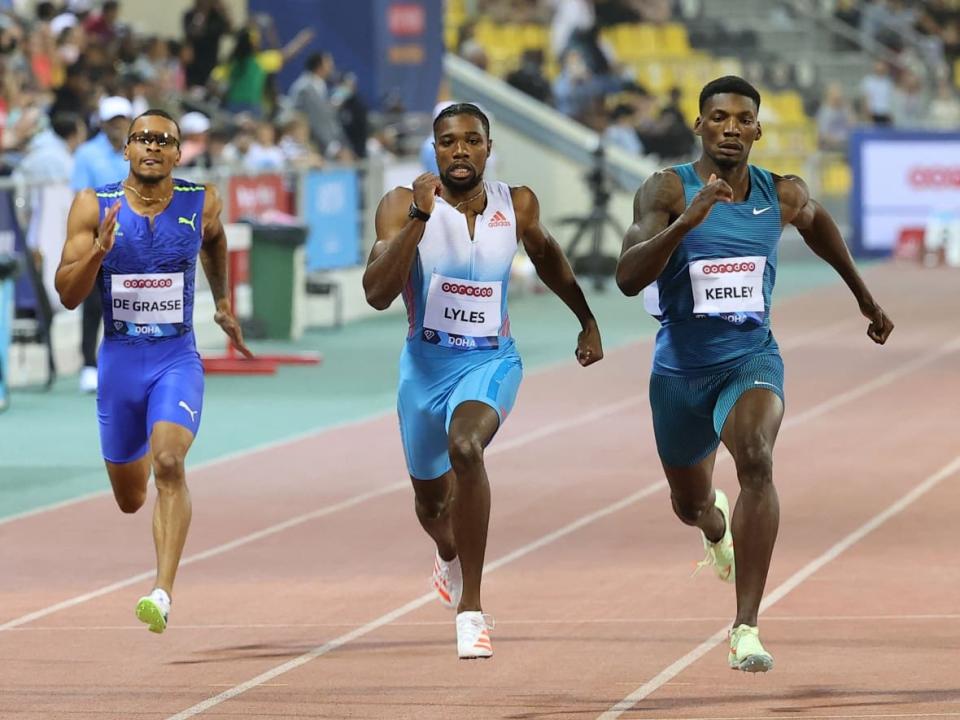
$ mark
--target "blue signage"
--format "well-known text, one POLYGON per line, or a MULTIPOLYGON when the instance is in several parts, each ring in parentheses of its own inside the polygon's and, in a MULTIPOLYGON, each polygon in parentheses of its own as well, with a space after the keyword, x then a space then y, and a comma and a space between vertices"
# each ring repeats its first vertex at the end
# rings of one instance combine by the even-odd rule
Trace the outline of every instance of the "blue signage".
POLYGON ((359 227, 360 217, 359 208, 358 175, 354 169, 313 170, 307 174, 304 185, 301 205, 308 228, 306 245, 307 269, 312 271, 355 266, 361 262, 360 236, 359 227))

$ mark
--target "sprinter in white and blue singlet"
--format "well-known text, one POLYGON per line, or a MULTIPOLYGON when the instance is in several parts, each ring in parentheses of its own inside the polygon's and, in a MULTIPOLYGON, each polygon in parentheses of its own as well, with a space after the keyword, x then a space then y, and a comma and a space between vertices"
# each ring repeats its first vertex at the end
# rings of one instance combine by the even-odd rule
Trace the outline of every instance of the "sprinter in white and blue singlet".
POLYGON ((722 580, 736 583, 737 615, 730 632, 728 662, 732 669, 760 673, 772 669, 773 659, 760 642, 756 623, 779 523, 779 501, 772 480, 772 451, 784 412, 783 365, 770 325, 770 308, 777 267, 777 250, 782 228, 792 223, 813 251, 832 266, 848 285, 869 325, 866 333, 875 342, 883 345, 894 326, 867 289, 831 216, 811 198, 804 181, 795 176, 779 176, 748 163, 751 147, 761 136, 759 92, 742 78, 727 76, 708 83, 701 92, 694 131, 702 140, 702 155, 695 162, 660 171, 646 180, 636 195, 633 224, 625 234, 616 282, 627 296, 643 292, 645 308, 660 319, 650 385, 650 401, 658 452, 671 489, 673 509, 682 522, 700 528, 707 556, 700 566, 711 566, 722 580), (734 458, 741 492, 732 516, 726 495, 712 488, 712 472, 720 441, 734 458))
POLYGON ((199 429, 203 400, 203 369, 193 334, 194 288, 198 253, 216 302, 215 319, 240 351, 250 357, 227 297, 226 240, 220 218, 221 203, 214 187, 173 179, 172 173, 180 158, 180 130, 175 120, 162 110, 149 110, 131 122, 124 152, 131 168, 125 181, 79 192, 69 212, 66 242, 55 284, 65 307, 75 308, 96 285, 104 304, 104 338, 99 355, 97 403, 102 453, 118 507, 125 513, 135 513, 146 501, 148 480, 152 469, 158 493, 152 521, 158 572, 153 590, 137 602, 136 615, 156 634, 166 629, 175 577, 191 519, 190 495, 185 482, 184 459, 199 429))
POLYGON ((538 199, 530 189, 482 179, 491 146, 488 117, 474 104, 462 103, 445 108, 434 120, 435 147, 440 176, 425 172, 408 188, 396 188, 383 198, 376 214, 377 241, 372 250, 363 281, 368 303, 382 311, 401 293, 407 308, 409 331, 401 356, 398 409, 402 442, 415 493, 415 510, 422 526, 436 544, 432 583, 443 605, 455 609, 459 658, 486 658, 493 655, 488 626, 481 609, 480 590, 490 506, 490 490, 482 455, 512 408, 522 376, 521 361, 511 334, 507 306, 509 272, 520 241, 543 281, 573 311, 581 325, 575 353, 583 367, 602 359, 601 336, 582 292, 558 244, 540 224, 538 199))

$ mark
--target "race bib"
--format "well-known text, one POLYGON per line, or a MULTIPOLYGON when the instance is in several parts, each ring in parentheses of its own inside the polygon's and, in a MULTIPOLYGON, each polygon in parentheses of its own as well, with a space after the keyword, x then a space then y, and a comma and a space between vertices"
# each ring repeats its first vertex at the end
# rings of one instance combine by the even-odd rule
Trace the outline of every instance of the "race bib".
POLYGON ((647 313, 656 318, 659 318, 663 315, 660 307, 660 301, 658 283, 655 281, 643 289, 642 296, 644 309, 647 313))
POLYGON ((692 288, 695 314, 704 315, 737 316, 763 314, 765 310, 763 291, 763 280, 766 258, 761 256, 725 258, 695 261, 688 266, 692 288))
POLYGON ((141 326, 183 323, 184 317, 184 273, 154 273, 152 274, 116 274, 111 276, 112 315, 115 321, 141 326))
POLYGON ((473 281, 447 277, 434 273, 431 278, 424 316, 423 340, 432 344, 461 350, 498 349, 501 318, 502 282, 498 281, 492 282, 473 281))

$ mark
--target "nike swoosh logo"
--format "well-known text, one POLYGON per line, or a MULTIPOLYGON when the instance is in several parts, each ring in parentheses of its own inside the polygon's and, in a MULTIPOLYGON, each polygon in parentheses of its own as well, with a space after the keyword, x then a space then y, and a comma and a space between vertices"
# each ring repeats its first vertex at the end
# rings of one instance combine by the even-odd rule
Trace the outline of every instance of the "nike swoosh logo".
POLYGON ((771 209, 772 209, 772 205, 767 207, 759 210, 755 208, 752 211, 754 216, 755 215, 759 215, 771 209))
POLYGON ((769 387, 779 390, 779 387, 773 384, 761 381, 754 381, 754 385, 768 386, 769 387))

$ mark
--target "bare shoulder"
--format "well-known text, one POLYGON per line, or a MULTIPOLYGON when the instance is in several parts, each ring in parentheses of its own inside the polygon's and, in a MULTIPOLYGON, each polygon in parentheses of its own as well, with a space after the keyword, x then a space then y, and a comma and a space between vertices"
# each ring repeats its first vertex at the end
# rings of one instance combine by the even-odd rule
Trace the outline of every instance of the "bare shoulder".
POLYGON ((683 212, 685 205, 685 199, 682 181, 677 173, 670 169, 663 169, 653 173, 642 184, 635 197, 635 211, 660 211, 678 215, 683 212))
POLYGON ((773 179, 779 198, 782 207, 798 209, 806 205, 810 198, 809 188, 803 179, 795 175, 779 175, 773 174, 773 179))
POLYGON ((530 187, 521 185, 522 186, 511 186, 510 191, 515 213, 518 218, 527 219, 539 216, 539 201, 536 195, 530 187))
POLYGON ((413 194, 412 189, 404 187, 397 187, 384 195, 378 206, 375 217, 375 223, 378 240, 385 240, 394 236, 408 221, 408 213, 410 205, 413 201, 413 194))
POLYGON ((205 191, 204 198, 204 214, 209 216, 211 214, 219 214, 222 208, 223 203, 218 189, 215 184, 209 183, 203 186, 205 191))
POLYGON ((384 195, 378 207, 378 215, 382 214, 387 218, 398 216, 406 217, 410 205, 413 200, 413 192, 411 188, 398 186, 384 195))
POLYGON ((70 211, 70 217, 72 221, 88 225, 95 228, 99 225, 99 203, 95 190, 91 188, 87 188, 78 192, 73 201, 70 211))

